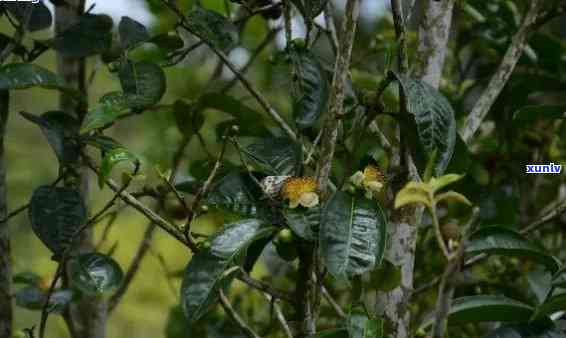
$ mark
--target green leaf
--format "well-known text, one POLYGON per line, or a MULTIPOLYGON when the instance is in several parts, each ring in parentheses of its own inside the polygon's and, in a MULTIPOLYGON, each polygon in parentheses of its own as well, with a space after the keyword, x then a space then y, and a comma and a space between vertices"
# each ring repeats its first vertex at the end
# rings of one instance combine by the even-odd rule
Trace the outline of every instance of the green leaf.
POLYGON ((58 159, 62 163, 72 163, 76 161, 80 154, 80 147, 75 138, 78 135, 79 123, 75 118, 64 112, 60 111, 50 111, 38 116, 21 111, 21 115, 28 120, 38 125, 53 149, 58 159))
POLYGON ((65 89, 65 85, 64 80, 45 68, 29 63, 12 63, 0 67, 0 90, 27 89, 33 87, 41 87, 49 89, 65 89))
POLYGON ((49 299, 49 303, 47 309, 48 313, 55 313, 59 314, 63 313, 67 306, 73 299, 74 294, 72 290, 58 290, 53 292, 49 299))
POLYGON ((187 24, 191 32, 206 42, 211 44, 220 49, 226 51, 232 48, 237 44, 238 40, 237 28, 230 20, 219 13, 214 11, 205 9, 201 7, 198 7, 187 14, 187 24))
POLYGON ((234 119, 224 122, 219 124, 217 131, 217 136, 222 136, 227 128, 233 125, 238 125, 240 135, 261 137, 271 134, 267 128, 262 115, 236 99, 230 96, 218 93, 211 93, 203 95, 199 98, 195 110, 198 112, 203 112, 207 109, 214 109, 225 113, 231 115, 234 119))
POLYGON ((207 199, 207 203, 228 211, 234 212, 246 216, 257 216, 260 212, 259 199, 261 196, 261 192, 253 180, 250 178, 248 173, 242 172, 230 172, 213 184, 207 199))
POLYGON ((240 263, 238 259, 254 241, 270 235, 276 230, 271 227, 264 227, 262 222, 256 219, 248 219, 227 225, 210 239, 211 245, 209 249, 202 250, 193 256, 185 271, 181 288, 181 300, 186 317, 191 322, 195 322, 205 314, 208 309, 217 299, 219 290, 228 287, 233 277, 233 273, 225 276, 225 271, 231 267, 240 263))
POLYGON ((77 23, 71 26, 59 34, 52 40, 52 47, 66 57, 77 58, 85 57, 101 53, 109 49, 112 43, 112 29, 113 23, 112 18, 106 15, 101 15, 83 14, 77 23))
POLYGON ((298 127, 302 129, 311 127, 318 121, 320 117, 327 109, 329 93, 329 87, 325 73, 317 56, 304 46, 293 43, 289 45, 288 53, 292 62, 293 82, 293 112, 295 121, 298 127))
POLYGON ((161 49, 167 52, 171 52, 179 49, 184 46, 184 41, 177 35, 164 34, 160 34, 151 38, 148 42, 152 43, 161 49))
POLYGON ((384 259, 380 266, 371 273, 370 287, 381 291, 388 292, 393 290, 398 287, 401 283, 402 278, 401 269, 393 264, 388 260, 384 259))
POLYGON ((121 85, 126 96, 127 103, 130 108, 141 109, 154 105, 160 101, 166 90, 166 79, 165 74, 161 68, 157 64, 146 61, 134 61, 128 60, 121 65, 119 72, 119 76, 121 85))
POLYGON ((131 162, 135 164, 139 162, 136 156, 126 149, 126 148, 120 147, 111 150, 106 154, 102 160, 100 167, 99 174, 99 186, 102 190, 113 169, 116 165, 122 162, 131 162))
POLYGON ((256 165, 258 170, 264 171, 266 174, 283 176, 288 175, 292 176, 297 175, 301 165, 302 155, 302 150, 300 145, 290 139, 283 137, 277 138, 266 138, 260 139, 248 146, 242 149, 243 153, 256 165))
POLYGON ((527 106, 520 109, 514 113, 513 118, 514 122, 517 123, 533 122, 539 119, 566 119, 566 106, 534 105, 536 106, 527 106))
POLYGON ((360 197, 353 197, 343 192, 337 192, 328 203, 323 211, 319 236, 321 254, 323 262, 331 274, 337 278, 348 278, 355 275, 359 275, 371 270, 381 262, 385 250, 387 221, 383 212, 377 202, 360 197))
MULTIPOLYGON (((453 300, 448 319, 450 325, 455 325, 459 324, 483 322, 513 322, 528 321, 534 312, 533 308, 526 304, 503 296, 493 295, 477 295, 458 298, 453 300)), ((430 327, 434 321, 434 315, 432 315, 423 323, 422 328, 430 327)))
POLYGON ((56 259, 61 258, 61 256, 71 243, 76 232, 87 220, 87 211, 82 197, 79 191, 74 189, 63 187, 39 186, 34 192, 31 199, 28 212, 31 225, 34 232, 38 237, 54 254, 56 259))
POLYGON ((99 149, 104 153, 123 146, 115 140, 110 137, 104 135, 96 134, 94 135, 90 135, 84 138, 83 137, 83 142, 99 149))
POLYGON ((43 2, 33 3, 24 3, 20 1, 19 3, 15 3, 3 2, 1 6, 7 9, 16 19, 21 24, 26 24, 26 30, 32 32, 50 28, 53 20, 51 12, 43 2), (28 11, 32 10, 29 17, 27 19, 28 11))
POLYGON ((553 296, 548 299, 541 305, 537 308, 536 315, 539 318, 550 315, 556 312, 560 311, 564 311, 566 308, 566 292, 558 295, 553 296))
POLYGON ((127 110, 128 106, 127 98, 125 96, 122 92, 110 92, 101 97, 98 104, 87 112, 86 116, 84 118, 80 131, 81 135, 93 130, 105 127, 115 121, 121 114, 127 110))
POLYGON ((186 102, 182 100, 177 100, 173 105, 173 111, 177 127, 183 136, 187 138, 198 132, 202 127, 204 123, 204 117, 201 111, 196 111, 194 105, 186 102))
POLYGON ((555 328, 553 324, 546 321, 540 322, 533 322, 521 324, 503 326, 498 328, 494 331, 482 337, 484 338, 566 338, 566 334, 562 333, 559 329, 555 328))
POLYGON ((27 271, 25 272, 21 272, 13 275, 12 280, 14 284, 23 284, 35 286, 39 285, 39 284, 41 280, 41 276, 33 272, 27 271))
POLYGON ((424 150, 429 158, 437 150, 437 162, 435 168, 435 176, 441 176, 447 167, 452 157, 456 141, 456 123, 453 110, 447 99, 434 88, 426 83, 400 74, 394 74, 401 84, 406 100, 406 106, 408 111, 414 118, 418 134, 419 144, 424 150))
POLYGON ((283 213, 288 225, 296 235, 308 241, 314 241, 317 237, 320 225, 321 217, 321 211, 319 207, 315 207, 313 208, 307 208, 285 209, 283 213))
POLYGON ((350 313, 348 319, 348 330, 350 338, 383 338, 383 324, 381 321, 368 318, 368 316, 364 313, 359 311, 355 311, 350 313))
POLYGON ((134 47, 141 43, 146 41, 150 39, 149 33, 144 25, 131 18, 127 16, 123 16, 120 21, 118 29, 119 33, 120 40, 120 44, 123 49, 129 49, 134 47))
POLYGON ((15 301, 17 306, 27 309, 32 310, 41 310, 45 301, 45 292, 38 287, 34 286, 28 286, 18 290, 15 294, 15 301))
POLYGON ((538 304, 543 303, 548 297, 552 287, 552 275, 547 270, 540 266, 527 273, 527 281, 531 290, 535 296, 538 304))
POLYGON ((517 257, 528 257, 533 259, 544 265, 554 274, 559 268, 559 264, 555 258, 549 254, 545 252, 544 248, 527 240, 520 234, 512 230, 498 226, 484 227, 472 234, 469 244, 466 247, 466 253, 472 255, 481 253, 494 254, 517 257))
POLYGON ((71 259, 68 263, 69 274, 72 285, 87 295, 94 296, 103 294, 117 289, 121 284, 124 276, 121 268, 113 259, 105 255, 97 253, 89 253, 80 255, 71 259))

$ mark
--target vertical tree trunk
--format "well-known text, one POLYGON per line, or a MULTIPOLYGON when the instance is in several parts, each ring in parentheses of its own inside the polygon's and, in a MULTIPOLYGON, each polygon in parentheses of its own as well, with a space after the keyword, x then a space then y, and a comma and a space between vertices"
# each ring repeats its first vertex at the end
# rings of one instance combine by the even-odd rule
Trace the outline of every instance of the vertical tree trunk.
MULTIPOLYGON (((78 302, 73 303, 66 312, 64 317, 71 333, 74 338, 105 338, 107 311, 107 304, 103 299, 92 297, 85 297, 78 302)), ((79 59, 67 57, 57 54, 57 66, 59 75, 63 78, 68 86, 76 89, 84 96, 84 100, 80 102, 61 92, 59 105, 61 110, 74 115, 82 122, 87 110, 86 63, 84 58, 79 59)), ((68 0, 55 8, 55 29, 58 34, 76 23, 84 11, 85 0, 68 0)), ((77 180, 69 184, 78 185, 88 208, 88 180, 88 171, 80 163, 76 163, 71 170, 75 171, 77 175, 77 180)), ((93 250, 92 230, 86 229, 78 241, 77 252, 89 252, 93 250)))
MULTIPOLYGON (((410 298, 413 290, 415 255, 418 231, 417 227, 422 213, 422 208, 406 207, 393 212, 389 229, 389 247, 385 257, 401 270, 402 277, 400 286, 393 290, 379 295, 376 306, 378 313, 382 313, 392 330, 391 338, 407 338, 411 336, 411 320, 409 308, 410 298)), ((444 63, 450 31, 454 0, 445 0, 441 1, 427 0, 424 5, 423 13, 419 23, 419 38, 416 69, 413 76, 427 82, 434 87, 438 88, 442 74, 442 70, 444 63)), ((404 14, 401 9, 397 7, 398 15, 397 21, 404 25, 402 18, 404 14)), ((400 68, 405 68, 407 61, 400 59, 400 68)), ((400 187, 393 187, 395 193, 400 187)), ((407 164, 412 164, 409 157, 407 164)), ((400 1, 395 4, 400 7, 400 1)))
POLYGON ((6 170, 6 163, 4 149, 4 138, 8 119, 9 103, 9 91, 0 91, 0 338, 10 338, 12 333, 12 314, 11 291, 11 254, 9 237, 8 222, 2 222, 7 216, 6 170))

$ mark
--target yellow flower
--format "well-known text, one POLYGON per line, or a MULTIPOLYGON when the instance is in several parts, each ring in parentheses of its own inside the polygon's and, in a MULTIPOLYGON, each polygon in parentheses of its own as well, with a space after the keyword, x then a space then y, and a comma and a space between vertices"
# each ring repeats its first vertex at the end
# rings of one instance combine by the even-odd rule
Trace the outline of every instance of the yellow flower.
POLYGON ((301 205, 307 208, 311 208, 317 206, 319 203, 319 197, 316 191, 316 181, 311 177, 293 177, 286 180, 281 191, 282 197, 287 200, 289 200, 289 204, 290 208, 295 208, 301 205))
POLYGON ((379 193, 382 189, 384 185, 385 181, 385 177, 377 167, 372 165, 367 165, 363 172, 358 170, 354 175, 351 176, 350 180, 355 186, 359 187, 363 187, 366 192, 365 196, 369 199, 373 198, 373 195, 379 193))

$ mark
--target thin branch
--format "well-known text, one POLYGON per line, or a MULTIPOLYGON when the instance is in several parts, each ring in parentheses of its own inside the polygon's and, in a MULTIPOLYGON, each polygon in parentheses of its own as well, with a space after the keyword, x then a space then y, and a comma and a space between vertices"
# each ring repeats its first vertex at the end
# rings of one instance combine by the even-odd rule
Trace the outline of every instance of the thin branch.
POLYGON ((528 37, 536 26, 536 21, 543 7, 545 0, 532 0, 531 4, 519 29, 513 37, 511 43, 506 52, 500 65, 491 79, 490 82, 476 103, 460 131, 460 134, 464 142, 469 143, 477 130, 489 112, 495 101, 507 83, 526 45, 528 37))
POLYGON ((8 214, 5 218, 0 220, 0 223, 4 223, 8 221, 12 218, 16 216, 20 213, 28 209, 29 205, 29 203, 26 204, 21 206, 17 208, 8 214))
POLYGON ((251 338, 261 338, 239 315, 233 308, 226 296, 223 290, 219 290, 219 298, 222 306, 228 316, 237 324, 244 334, 251 338))
POLYGON ((476 223, 479 215, 479 208, 475 207, 473 210, 472 215, 468 223, 463 230, 463 238, 457 251, 447 263, 440 283, 437 299, 435 318, 432 338, 444 338, 446 333, 447 321, 455 289, 457 277, 460 273, 465 251, 465 247, 476 223))
POLYGON ((292 304, 298 303, 296 299, 286 292, 278 289, 276 289, 268 284, 261 281, 253 278, 247 273, 244 270, 240 269, 240 272, 237 278, 249 286, 253 288, 268 294, 272 297, 283 300, 292 304))
POLYGON ((267 301, 271 303, 275 312, 277 318, 283 328, 283 329, 285 333, 288 338, 293 338, 293 334, 287 322, 279 305, 278 303, 277 305, 277 300, 267 293, 263 293, 264 297, 268 300, 267 301))
POLYGON ((347 318, 347 316, 338 303, 333 298, 330 294, 325 286, 321 287, 322 294, 323 296, 330 305, 334 310, 339 317, 343 319, 347 318))

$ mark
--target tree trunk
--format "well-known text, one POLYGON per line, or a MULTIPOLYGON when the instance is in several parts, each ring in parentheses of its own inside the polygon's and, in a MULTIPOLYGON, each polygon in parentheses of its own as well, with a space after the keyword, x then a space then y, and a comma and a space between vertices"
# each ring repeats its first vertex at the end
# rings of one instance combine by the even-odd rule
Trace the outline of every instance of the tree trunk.
MULTIPOLYGON (((377 299, 376 308, 377 312, 383 314, 391 331, 390 338, 406 338, 411 337, 411 318, 408 306, 413 289, 415 256, 419 223, 423 208, 406 207, 393 211, 389 228, 389 246, 385 257, 402 271, 401 284, 394 290, 380 294, 377 299)), ((435 88, 439 86, 446 53, 450 30, 454 0, 445 0, 441 1, 427 0, 424 5, 423 13, 419 23, 419 38, 416 70, 413 76, 427 82, 435 88)), ((401 65, 406 64, 407 60, 400 60, 401 65)), ((412 164, 408 155, 408 159, 405 163, 412 164)), ((404 168, 414 173, 413 168, 404 168)), ((393 187, 394 192, 401 187, 393 187)), ((402 9, 398 15, 403 17, 402 9)), ((419 175, 410 175, 414 177, 419 175)))
POLYGON ((2 222, 7 216, 6 170, 6 162, 4 150, 4 138, 8 119, 9 103, 9 91, 0 91, 0 338, 10 338, 12 333, 12 316, 11 289, 11 255, 8 225, 8 221, 2 222))
MULTIPOLYGON (((105 338, 107 311, 107 304, 103 299, 95 297, 84 297, 80 301, 72 303, 64 315, 65 320, 73 338, 105 338)), ((81 122, 87 112, 86 63, 84 58, 79 59, 66 57, 57 53, 57 66, 59 75, 63 78, 68 86, 78 90, 84 97, 84 101, 79 101, 68 95, 61 92, 59 105, 61 110, 76 116, 81 122)), ((55 7, 55 28, 57 35, 76 22, 84 12, 85 0, 67 0, 65 3, 55 7)), ((70 167, 77 174, 74 180, 65 183, 79 187, 88 209, 89 181, 87 168, 79 162, 70 167)), ((78 240, 76 252, 92 252, 93 246, 92 229, 86 229, 78 240)), ((67 277, 64 281, 66 284, 67 277)))

